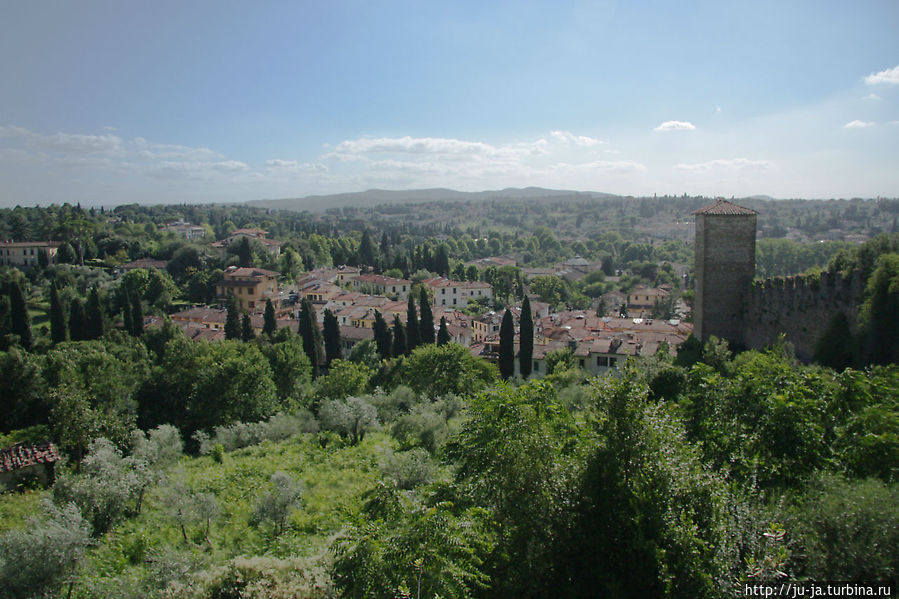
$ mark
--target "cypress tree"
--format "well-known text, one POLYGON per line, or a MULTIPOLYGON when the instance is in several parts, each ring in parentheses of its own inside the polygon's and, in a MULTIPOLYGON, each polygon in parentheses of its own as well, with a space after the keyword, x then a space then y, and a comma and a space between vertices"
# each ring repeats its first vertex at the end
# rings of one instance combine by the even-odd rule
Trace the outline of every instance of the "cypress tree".
POLYGON ((437 336, 437 345, 441 346, 449 343, 451 338, 447 328, 446 318, 442 315, 437 336))
POLYGON ((227 312, 224 330, 226 339, 240 339, 240 325, 238 309, 235 297, 231 294, 229 294, 226 301, 226 308, 227 312))
POLYGON ((533 362, 534 328, 533 315, 529 299, 526 295, 522 304, 522 311, 520 321, 519 364, 521 376, 526 379, 531 374, 533 362))
POLYGON ((47 251, 41 248, 38 252, 38 266, 43 269, 49 265, 49 257, 47 251))
POLYGON ((420 321, 419 325, 420 335, 420 344, 431 344, 435 343, 435 337, 433 317, 429 301, 425 287, 423 285, 420 292, 420 321))
POLYGON ((238 247, 238 258, 240 267, 248 267, 252 266, 252 254, 248 237, 242 237, 238 247))
POLYGON ((326 309, 324 313, 323 328, 323 338, 325 350, 325 358, 326 364, 329 368, 333 360, 342 358, 339 326, 337 318, 330 309, 326 309))
POLYGON ((23 291, 18 281, 13 281, 10 285, 10 316, 12 333, 18 335, 20 344, 25 350, 30 351, 33 345, 33 340, 30 317, 23 291))
POLYGON ((134 296, 132 304, 132 324, 133 328, 131 334, 136 337, 138 337, 142 335, 144 331, 144 320, 141 300, 139 296, 134 296))
POLYGON ((374 266, 375 262, 375 254, 374 245, 369 232, 366 228, 362 236, 358 253, 358 262, 363 265, 370 266, 374 266))
POLYGON ((398 357, 402 355, 408 355, 409 353, 407 345, 405 328, 398 315, 394 314, 393 331, 393 356, 398 357))
POLYGON ((502 320, 499 335, 499 350, 498 365, 501 377, 506 381, 514 375, 514 325, 511 312, 507 309, 502 320))
POLYGON ((129 335, 133 335, 133 329, 134 331, 132 308, 130 298, 128 293, 123 290, 121 292, 121 299, 123 315, 123 328, 129 335))
POLYGON ((322 349, 322 337, 321 332, 316 322, 314 309, 309 298, 303 298, 299 315, 299 332, 303 340, 303 347, 305 352, 311 363, 313 378, 317 377, 320 371, 320 367, 324 360, 322 349))
POLYGON ((70 304, 69 323, 69 335, 72 341, 81 341, 86 339, 86 319, 83 304, 79 298, 74 298, 70 304))
POLYGON ((92 288, 87 304, 86 325, 87 339, 98 339, 102 337, 104 333, 104 323, 102 311, 100 304, 98 289, 96 285, 92 288))
POLYGON ((256 338, 255 332, 253 328, 250 315, 244 312, 242 319, 241 334, 241 339, 245 342, 251 341, 256 338))
POLYGON ((411 353, 411 351, 420 344, 420 333, 415 302, 411 292, 408 297, 406 328, 406 337, 407 353, 411 353))
POLYGON ((66 341, 67 337, 66 320, 56 284, 52 283, 50 293, 50 326, 51 340, 54 345, 66 341))
POLYGON ((277 322, 273 305, 270 299, 266 299, 266 304, 264 312, 263 334, 270 337, 275 334, 277 327, 277 322))
POLYGON ((391 349, 392 343, 391 334, 387 324, 380 312, 375 310, 375 321, 373 327, 374 339, 379 353, 382 359, 389 359, 392 355, 391 349))

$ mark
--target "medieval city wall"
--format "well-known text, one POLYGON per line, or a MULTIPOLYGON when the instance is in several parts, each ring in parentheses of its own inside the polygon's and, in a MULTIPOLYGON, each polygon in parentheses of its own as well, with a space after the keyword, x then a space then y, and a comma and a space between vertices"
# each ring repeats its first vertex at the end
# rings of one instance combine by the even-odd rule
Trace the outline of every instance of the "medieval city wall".
POLYGON ((823 273, 816 275, 767 279, 763 281, 754 281, 745 299, 746 305, 744 312, 744 333, 747 347, 760 349, 775 342, 782 333, 795 346, 797 357, 809 361, 813 355, 816 343, 838 313, 842 312, 847 317, 853 336, 857 333, 858 308, 862 301, 863 287, 861 271, 856 271, 849 278, 837 273, 823 273))

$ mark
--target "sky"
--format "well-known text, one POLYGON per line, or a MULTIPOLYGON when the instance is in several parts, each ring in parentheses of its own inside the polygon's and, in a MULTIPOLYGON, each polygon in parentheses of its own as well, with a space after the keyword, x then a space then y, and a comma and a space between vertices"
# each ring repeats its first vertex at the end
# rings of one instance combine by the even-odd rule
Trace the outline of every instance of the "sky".
POLYGON ((241 201, 382 189, 446 188, 474 191, 530 186, 634 195, 770 196, 780 198, 899 197, 899 1, 693 1, 452 1, 182 1, 37 1, 0 3, 0 207, 75 202, 89 205, 241 201))

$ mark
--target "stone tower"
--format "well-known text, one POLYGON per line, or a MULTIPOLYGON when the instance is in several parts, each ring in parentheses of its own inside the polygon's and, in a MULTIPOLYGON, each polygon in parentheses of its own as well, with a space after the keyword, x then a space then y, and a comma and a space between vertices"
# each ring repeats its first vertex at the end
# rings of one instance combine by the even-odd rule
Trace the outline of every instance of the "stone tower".
POLYGON ((746 347, 745 322, 745 302, 754 277, 755 261, 757 212, 719 198, 714 204, 695 211, 695 273, 694 335, 704 342, 712 335, 728 340, 732 347, 746 347))

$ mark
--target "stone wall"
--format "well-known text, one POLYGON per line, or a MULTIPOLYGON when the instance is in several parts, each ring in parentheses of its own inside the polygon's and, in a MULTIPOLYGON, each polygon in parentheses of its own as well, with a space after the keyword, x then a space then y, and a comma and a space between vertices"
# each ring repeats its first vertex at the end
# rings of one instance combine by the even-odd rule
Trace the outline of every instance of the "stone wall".
POLYGON ((775 342, 781 334, 785 334, 788 341, 795 345, 797 357, 806 361, 811 359, 816 343, 838 313, 842 312, 848 319, 853 335, 857 333, 858 308, 862 301, 863 287, 861 271, 855 271, 848 279, 837 273, 822 273, 818 276, 800 276, 769 279, 753 282, 746 297, 743 322, 745 326, 744 337, 748 348, 760 349, 775 342))

